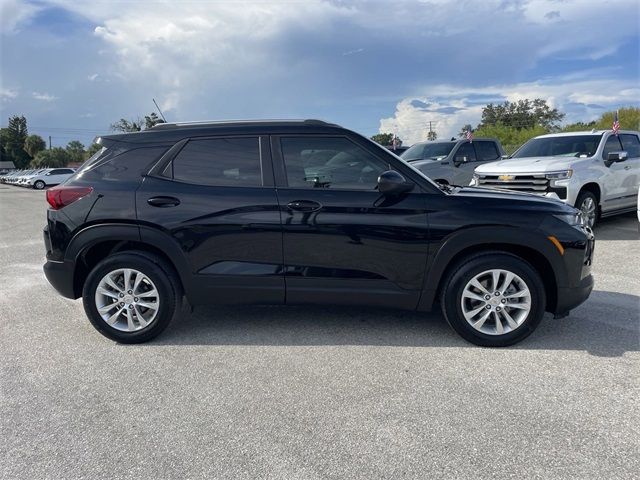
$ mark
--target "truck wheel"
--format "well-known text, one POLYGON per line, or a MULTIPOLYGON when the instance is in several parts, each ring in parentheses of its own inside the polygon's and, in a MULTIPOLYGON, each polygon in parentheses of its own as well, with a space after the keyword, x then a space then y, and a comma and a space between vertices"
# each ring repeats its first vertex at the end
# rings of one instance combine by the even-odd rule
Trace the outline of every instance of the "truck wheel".
POLYGON ((34 183, 34 188, 39 190, 44 189, 46 185, 44 181, 39 180, 34 183))
POLYGON ((596 196, 592 192, 588 191, 582 191, 578 196, 574 207, 582 211, 583 215, 586 220, 589 227, 593 227, 597 222, 599 218, 599 214, 598 203, 596 196))
POLYGON ((504 347, 517 343, 532 333, 542 320, 546 304, 545 290, 540 276, 532 266, 515 255, 498 252, 491 252, 472 256, 456 266, 446 278, 441 293, 441 306, 445 317, 450 326, 466 340, 479 346, 504 347))
POLYGON ((172 269, 159 257, 143 252, 132 251, 119 253, 108 257, 96 265, 88 275, 83 290, 83 302, 85 311, 92 325, 104 336, 121 343, 141 343, 156 337, 167 327, 178 310, 180 303, 180 283, 172 269))

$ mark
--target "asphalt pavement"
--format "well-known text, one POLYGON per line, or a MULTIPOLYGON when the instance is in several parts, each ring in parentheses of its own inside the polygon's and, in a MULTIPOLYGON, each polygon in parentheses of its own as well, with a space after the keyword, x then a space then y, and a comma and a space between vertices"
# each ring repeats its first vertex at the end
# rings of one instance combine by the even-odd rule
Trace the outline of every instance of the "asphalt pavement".
POLYGON ((368 308, 288 307, 202 307, 184 311, 159 339, 144 345, 120 346, 97 333, 85 317, 81 302, 61 298, 43 277, 44 248, 42 238, 46 206, 44 193, 0 184, 0 479, 83 478, 377 479, 382 478, 571 478, 590 479, 639 478, 640 458, 640 242, 635 214, 605 220, 596 230, 595 290, 587 302, 559 321, 547 315, 536 332, 520 345, 505 349, 479 348, 462 341, 436 312, 429 315, 368 308))

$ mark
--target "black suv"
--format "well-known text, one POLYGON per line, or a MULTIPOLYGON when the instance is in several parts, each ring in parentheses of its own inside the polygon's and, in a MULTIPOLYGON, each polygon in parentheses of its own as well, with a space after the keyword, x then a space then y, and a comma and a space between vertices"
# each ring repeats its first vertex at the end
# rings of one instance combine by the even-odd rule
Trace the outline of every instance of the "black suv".
POLYGON ((104 136, 97 140, 103 147, 65 183, 48 191, 48 224, 44 232, 47 255, 44 271, 51 284, 66 298, 82 298, 90 321, 103 335, 123 343, 148 341, 166 328, 185 296, 190 304, 359 304, 429 311, 439 302, 447 321, 462 337, 481 346, 506 346, 522 340, 536 328, 546 310, 561 316, 588 298, 594 282, 590 273, 594 239, 578 211, 558 201, 492 189, 438 185, 378 144, 339 126, 315 120, 163 124, 143 132, 104 136))

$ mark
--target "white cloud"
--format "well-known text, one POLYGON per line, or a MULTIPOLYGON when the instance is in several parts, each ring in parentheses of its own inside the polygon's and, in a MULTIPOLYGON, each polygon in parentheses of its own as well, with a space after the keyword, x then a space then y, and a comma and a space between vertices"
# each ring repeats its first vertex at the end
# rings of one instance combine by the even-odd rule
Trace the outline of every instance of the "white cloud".
POLYGON ((17 97, 18 95, 18 91, 14 89, 4 88, 0 87, 0 100, 4 101, 13 99, 17 97))
POLYGON ((32 95, 35 99, 47 102, 51 102, 56 100, 59 98, 58 97, 48 93, 32 92, 32 95))
POLYGON ((25 1, 19 0, 0 0, 0 32, 5 33, 14 33, 20 29, 18 28, 28 22, 41 8, 25 1))
POLYGON ((379 131, 395 133, 408 144, 426 140, 430 120, 440 139, 456 136, 465 124, 477 125, 481 119, 482 108, 487 102, 499 103, 505 100, 512 101, 528 98, 543 98, 552 106, 567 114, 563 122, 588 121, 596 119, 603 111, 617 107, 632 105, 640 106, 640 88, 635 82, 609 79, 585 80, 570 80, 559 78, 552 82, 548 80, 478 88, 470 87, 463 88, 443 84, 424 87, 425 96, 409 97, 401 100, 397 105, 395 114, 391 117, 381 119, 379 131))
POLYGON ((87 76, 87 79, 90 81, 95 81, 99 76, 98 72, 87 76))

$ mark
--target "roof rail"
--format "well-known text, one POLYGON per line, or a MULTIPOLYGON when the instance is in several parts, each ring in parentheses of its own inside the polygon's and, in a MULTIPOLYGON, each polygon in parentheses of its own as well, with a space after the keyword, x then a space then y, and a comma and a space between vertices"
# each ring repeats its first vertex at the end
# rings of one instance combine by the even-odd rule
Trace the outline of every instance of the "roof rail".
POLYGON ((228 124, 254 124, 274 122, 281 123, 302 123, 311 125, 340 126, 336 124, 317 119, 252 119, 250 120, 205 120, 181 122, 167 122, 159 123, 153 126, 152 129, 169 129, 183 127, 191 127, 228 124))

